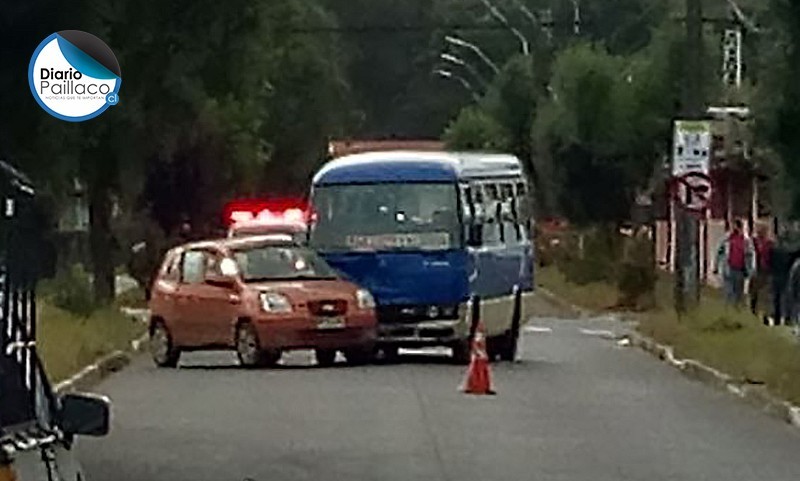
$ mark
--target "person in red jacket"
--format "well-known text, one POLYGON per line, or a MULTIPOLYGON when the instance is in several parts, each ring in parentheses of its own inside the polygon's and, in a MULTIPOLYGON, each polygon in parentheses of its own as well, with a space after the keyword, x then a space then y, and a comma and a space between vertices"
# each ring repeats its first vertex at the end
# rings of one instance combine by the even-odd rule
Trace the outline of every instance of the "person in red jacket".
POLYGON ((756 271, 752 283, 750 291, 750 305, 752 313, 758 316, 758 306, 759 298, 766 298, 766 289, 770 284, 770 280, 772 268, 772 255, 774 244, 768 233, 766 226, 760 225, 757 230, 757 234, 753 240, 756 260, 756 271))
POLYGON ((756 270, 754 249, 752 240, 745 234, 742 220, 736 219, 733 225, 733 229, 727 234, 718 247, 714 271, 715 274, 721 275, 725 290, 726 299, 729 304, 739 307, 744 303, 744 282, 751 277, 756 270))

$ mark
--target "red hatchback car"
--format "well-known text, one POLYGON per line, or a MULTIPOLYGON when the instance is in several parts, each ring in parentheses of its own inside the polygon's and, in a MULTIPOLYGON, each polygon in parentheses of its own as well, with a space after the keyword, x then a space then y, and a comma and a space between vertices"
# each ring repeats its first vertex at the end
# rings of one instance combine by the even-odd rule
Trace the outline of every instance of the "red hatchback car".
POLYGON ((249 367, 275 365, 285 350, 314 349, 319 365, 333 365, 337 351, 342 351, 348 362, 358 364, 368 362, 372 356, 376 335, 375 301, 369 292, 339 277, 335 271, 313 252, 292 242, 285 236, 261 236, 192 243, 172 249, 166 256, 152 288, 150 334, 153 359, 158 366, 175 367, 181 354, 185 351, 234 349, 242 365, 249 367))

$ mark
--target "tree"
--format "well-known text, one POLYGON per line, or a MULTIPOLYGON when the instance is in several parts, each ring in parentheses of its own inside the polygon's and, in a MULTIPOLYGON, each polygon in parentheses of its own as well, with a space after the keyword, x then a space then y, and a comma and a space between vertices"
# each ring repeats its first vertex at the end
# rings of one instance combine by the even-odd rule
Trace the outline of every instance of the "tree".
POLYGON ((6 69, 0 75, 0 86, 7 88, 0 102, 6 111, 18 112, 17 118, 0 120, 1 150, 38 179, 44 191, 55 198, 64 196, 77 176, 87 184, 90 207, 90 239, 96 300, 106 303, 113 295, 115 256, 114 205, 130 212, 137 200, 168 232, 186 214, 203 230, 209 229, 218 219, 219 205, 234 192, 255 192, 263 188, 264 172, 272 162, 272 173, 286 180, 285 167, 310 172, 326 136, 337 130, 346 108, 347 81, 341 73, 341 50, 336 37, 287 35, 286 24, 332 26, 336 20, 315 1, 233 0, 223 3, 206 0, 179 0, 174 2, 77 0, 66 10, 47 0, 13 3, 0 13, 6 45, 26 44, 25 48, 11 49, 6 69), (64 24, 96 34, 111 46, 121 63, 124 79, 120 103, 93 121, 73 125, 52 118, 35 105, 23 76, 35 44, 64 24))
POLYGON ((766 74, 759 91, 757 105, 762 108, 758 113, 760 130, 769 145, 774 146, 782 161, 784 185, 790 196, 789 214, 795 217, 800 215, 800 173, 800 138, 797 134, 797 127, 800 123, 800 85, 797 80, 800 76, 800 2, 792 0, 774 0, 770 3, 774 28, 769 31, 769 36, 764 39, 765 47, 765 64, 766 74))
POLYGON ((476 106, 472 106, 462 110, 457 117, 446 129, 443 137, 448 149, 462 151, 474 151, 507 152, 511 143, 509 134, 501 124, 482 108, 476 106))
POLYGON ((563 212, 577 223, 618 220, 627 216, 636 180, 630 167, 640 160, 631 155, 633 115, 633 101, 625 75, 625 63, 621 58, 609 55, 602 47, 581 44, 566 50, 557 57, 554 67, 552 84, 553 96, 545 105, 534 129, 534 140, 540 151, 552 159, 556 178, 560 180, 558 200, 563 212))

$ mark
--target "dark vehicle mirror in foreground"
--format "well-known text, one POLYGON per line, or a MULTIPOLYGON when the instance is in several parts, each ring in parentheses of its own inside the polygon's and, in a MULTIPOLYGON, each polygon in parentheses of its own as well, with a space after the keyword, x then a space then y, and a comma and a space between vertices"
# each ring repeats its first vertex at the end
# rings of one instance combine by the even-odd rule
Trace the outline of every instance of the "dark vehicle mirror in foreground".
POLYGON ((110 401, 102 396, 87 394, 67 394, 61 397, 61 409, 60 414, 61 428, 66 435, 104 436, 109 433, 110 423, 110 401))

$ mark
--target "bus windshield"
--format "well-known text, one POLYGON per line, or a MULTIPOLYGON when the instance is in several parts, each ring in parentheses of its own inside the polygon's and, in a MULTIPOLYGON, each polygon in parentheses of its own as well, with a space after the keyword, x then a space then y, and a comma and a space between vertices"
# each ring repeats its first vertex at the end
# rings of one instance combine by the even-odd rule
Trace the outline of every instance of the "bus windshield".
POLYGON ((315 187, 313 203, 317 219, 311 234, 311 242, 314 248, 324 251, 444 250, 456 247, 460 239, 459 219, 457 211, 457 187, 452 183, 415 183, 411 184, 383 183, 360 185, 336 185, 315 187))

